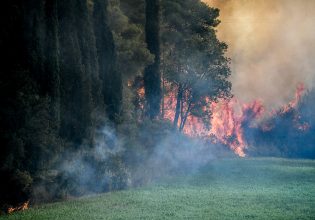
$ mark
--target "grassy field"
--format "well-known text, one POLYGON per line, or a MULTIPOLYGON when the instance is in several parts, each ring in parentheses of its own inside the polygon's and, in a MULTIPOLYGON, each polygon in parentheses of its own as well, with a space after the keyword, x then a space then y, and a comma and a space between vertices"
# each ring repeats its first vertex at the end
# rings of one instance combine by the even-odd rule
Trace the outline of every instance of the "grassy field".
POLYGON ((260 219, 277 220, 315 219, 315 161, 308 160, 262 159, 234 159, 216 160, 192 175, 169 177, 161 183, 142 188, 110 193, 63 202, 43 205, 10 215, 0 217, 0 219, 25 219, 34 220, 57 219, 78 220, 107 219, 224 219, 260 219))

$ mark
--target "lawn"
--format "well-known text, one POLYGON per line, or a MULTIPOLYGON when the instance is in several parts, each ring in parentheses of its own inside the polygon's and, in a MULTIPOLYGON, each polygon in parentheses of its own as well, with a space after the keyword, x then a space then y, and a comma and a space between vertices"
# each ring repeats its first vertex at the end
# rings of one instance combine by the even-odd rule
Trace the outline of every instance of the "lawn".
POLYGON ((67 201, 33 207, 28 210, 0 217, 0 220, 7 219, 25 219, 34 220, 57 219, 78 220, 107 219, 224 219, 260 219, 277 220, 315 219, 315 161, 309 160, 294 160, 270 158, 243 159, 231 159, 215 160, 193 174, 181 175, 166 178, 162 182, 141 188, 109 193, 67 201))

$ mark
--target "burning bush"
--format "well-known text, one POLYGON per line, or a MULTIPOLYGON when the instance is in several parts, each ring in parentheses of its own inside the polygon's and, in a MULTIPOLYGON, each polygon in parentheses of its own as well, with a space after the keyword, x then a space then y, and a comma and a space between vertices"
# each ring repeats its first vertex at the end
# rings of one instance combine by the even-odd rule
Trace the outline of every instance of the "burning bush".
POLYGON ((246 139, 252 147, 249 150, 250 155, 257 156, 275 156, 299 158, 315 158, 314 135, 315 130, 314 113, 310 110, 314 104, 315 90, 310 91, 303 96, 301 86, 299 86, 294 100, 281 108, 266 119, 260 122, 259 126, 251 127, 244 125, 243 128, 245 133, 246 139))
POLYGON ((15 170, 17 171, 7 170, 1 170, 0 173, 1 180, 0 183, 0 208, 1 212, 8 212, 18 210, 23 209, 23 205, 29 200, 31 191, 31 186, 33 181, 29 173, 25 171, 15 170))

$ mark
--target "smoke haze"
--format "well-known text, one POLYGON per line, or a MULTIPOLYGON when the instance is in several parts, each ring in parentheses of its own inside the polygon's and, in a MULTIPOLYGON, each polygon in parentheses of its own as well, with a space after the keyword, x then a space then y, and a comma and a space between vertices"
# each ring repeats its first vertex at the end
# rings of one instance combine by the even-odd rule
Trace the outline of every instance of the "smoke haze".
POLYGON ((303 0, 301 1, 291 0, 203 0, 212 7, 216 7, 220 8, 220 17, 221 23, 218 28, 218 35, 220 39, 226 42, 229 46, 228 56, 232 59, 231 69, 232 73, 233 94, 241 101, 247 102, 260 98, 267 108, 275 109, 293 99, 295 90, 298 83, 304 83, 308 90, 313 87, 315 76, 315 15, 313 12, 315 8, 315 1, 311 0, 303 0))

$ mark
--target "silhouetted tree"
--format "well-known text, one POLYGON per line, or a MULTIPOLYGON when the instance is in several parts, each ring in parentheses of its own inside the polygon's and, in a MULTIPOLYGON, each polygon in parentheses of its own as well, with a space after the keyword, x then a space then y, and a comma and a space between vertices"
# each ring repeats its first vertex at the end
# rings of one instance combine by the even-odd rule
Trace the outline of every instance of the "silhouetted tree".
POLYGON ((121 73, 116 70, 116 53, 114 41, 113 36, 108 26, 107 5, 108 4, 107 0, 95 0, 94 3, 93 16, 94 24, 94 28, 99 66, 100 76, 103 82, 103 90, 104 102, 106 106, 106 111, 110 120, 114 121, 116 117, 120 114, 122 95, 122 78, 121 73))
POLYGON ((160 35, 159 37, 160 29, 160 24, 159 20, 160 6, 159 0, 146 0, 146 8, 145 12, 146 16, 145 30, 146 34, 146 40, 149 51, 155 56, 154 63, 146 67, 144 75, 144 82, 146 101, 146 108, 147 114, 150 118, 154 118, 158 116, 160 112, 161 96, 161 85, 160 62, 160 35))

